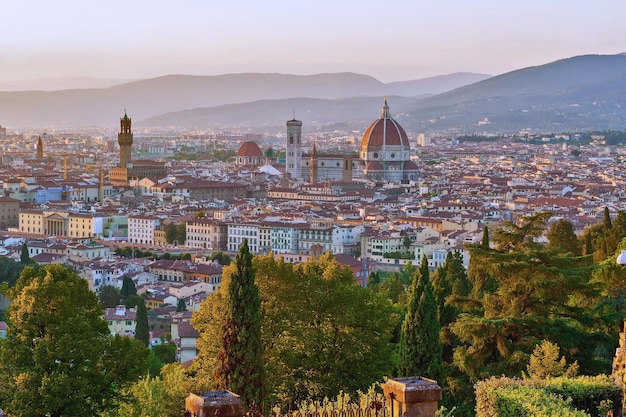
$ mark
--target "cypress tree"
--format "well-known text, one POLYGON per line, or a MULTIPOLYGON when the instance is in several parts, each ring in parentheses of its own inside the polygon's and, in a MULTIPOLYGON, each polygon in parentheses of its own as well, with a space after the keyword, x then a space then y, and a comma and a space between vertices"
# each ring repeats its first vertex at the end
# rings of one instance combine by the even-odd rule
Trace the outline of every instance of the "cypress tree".
POLYGON ((252 255, 249 250, 247 239, 245 239, 235 259, 236 272, 232 274, 227 292, 228 294, 226 316, 222 325, 220 340, 220 349, 217 356, 217 369, 215 373, 215 380, 219 389, 228 389, 238 394, 247 407, 262 406, 263 394, 263 377, 262 350, 260 326, 260 303, 259 290, 255 282, 255 275, 252 266, 252 255))
POLYGON ((443 327, 454 320, 450 320, 446 323, 444 318, 448 316, 445 310, 452 308, 451 306, 446 306, 446 298, 452 294, 452 284, 449 272, 449 268, 453 260, 451 252, 448 252, 446 258, 446 262, 436 270, 436 272, 432 280, 435 298, 438 306, 438 317, 440 321, 440 326, 443 327))
POLYGON ((594 251, 593 246, 591 233, 588 230, 585 234, 585 255, 592 255, 594 251))
POLYGON ((184 299, 181 298, 178 300, 176 312, 182 312, 187 311, 187 307, 184 299))
POLYGON ((484 226, 483 230, 483 234, 482 238, 481 245, 483 248, 489 248, 490 246, 489 235, 489 231, 487 226, 484 226))
POLYGON ((430 378, 442 383, 442 346, 440 340, 440 325, 438 317, 438 309, 429 275, 427 258, 423 257, 419 272, 414 275, 408 305, 407 313, 403 322, 400 346, 400 364, 399 369, 401 376, 422 376, 430 378))
POLYGON ((34 262, 30 259, 28 248, 26 243, 23 243, 23 244, 21 248, 20 261, 23 264, 30 264, 34 262))
POLYGON ((604 212, 604 218, 603 222, 604 230, 605 233, 608 233, 612 227, 612 221, 610 215, 609 209, 605 205, 604 212))
POLYGON ((371 272, 369 276, 368 283, 368 285, 367 286, 371 288, 374 287, 374 288, 378 286, 380 283, 380 278, 377 272, 371 272))
POLYGON ((143 299, 141 299, 137 306, 136 320, 135 339, 141 341, 144 345, 149 346, 149 327, 146 308, 145 303, 143 299))

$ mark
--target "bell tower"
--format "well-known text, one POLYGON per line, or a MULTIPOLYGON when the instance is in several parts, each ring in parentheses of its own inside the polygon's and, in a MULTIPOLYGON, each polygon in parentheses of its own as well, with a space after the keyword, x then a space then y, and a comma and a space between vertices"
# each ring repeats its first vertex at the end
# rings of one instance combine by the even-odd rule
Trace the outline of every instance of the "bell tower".
POLYGON ((301 178, 302 174, 301 164, 302 164, 301 138, 302 126, 302 121, 297 120, 295 118, 286 122, 287 128, 286 159, 286 172, 291 174, 291 178, 301 178))
POLYGON ((43 145, 41 136, 38 137, 37 148, 37 160, 39 161, 43 161, 43 145))
POLYGON ((318 182, 318 160, 315 142, 314 141, 310 157, 310 183, 314 184, 318 182))
POLYGON ((131 162, 131 150, 133 142, 133 134, 131 130, 131 119, 127 115, 125 110, 124 117, 120 119, 120 133, 118 133, 118 142, 120 149, 120 160, 119 167, 126 168, 131 162))

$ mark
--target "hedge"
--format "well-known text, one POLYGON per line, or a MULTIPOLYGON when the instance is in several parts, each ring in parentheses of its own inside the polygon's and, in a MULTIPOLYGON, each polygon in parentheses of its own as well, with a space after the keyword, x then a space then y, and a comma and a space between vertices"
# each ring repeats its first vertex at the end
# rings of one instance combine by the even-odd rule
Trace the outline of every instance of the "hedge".
POLYGON ((476 384, 476 417, 597 417, 606 415, 606 411, 600 413, 600 405, 610 404, 616 415, 621 415, 622 394, 620 389, 611 378, 605 375, 595 377, 555 378, 540 381, 509 378, 491 378, 476 384))

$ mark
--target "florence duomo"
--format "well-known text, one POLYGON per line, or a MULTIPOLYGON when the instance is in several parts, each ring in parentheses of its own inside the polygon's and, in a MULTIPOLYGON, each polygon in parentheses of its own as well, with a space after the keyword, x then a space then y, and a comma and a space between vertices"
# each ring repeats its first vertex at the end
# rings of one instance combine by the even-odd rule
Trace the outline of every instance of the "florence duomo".
MULTIPOLYGON (((409 137, 400 124, 391 117, 386 97, 379 118, 373 121, 365 131, 361 141, 359 154, 350 155, 320 152, 315 142, 308 144, 311 152, 305 153, 303 149, 302 121, 293 119, 286 122, 287 128, 285 146, 286 161, 285 172, 290 178, 307 180, 311 183, 327 181, 351 183, 355 171, 368 180, 377 181, 415 181, 419 179, 419 169, 415 162, 411 160, 411 149, 409 137)), ((244 142, 237 152, 237 163, 247 165, 259 165, 263 164, 262 151, 255 142, 244 142)))
POLYGON ((623 0, 524 2, 411 1, 209 2, 36 0, 7 3, 2 9, 0 93, 0 417, 291 417, 617 417, 626 414, 626 62, 623 0))

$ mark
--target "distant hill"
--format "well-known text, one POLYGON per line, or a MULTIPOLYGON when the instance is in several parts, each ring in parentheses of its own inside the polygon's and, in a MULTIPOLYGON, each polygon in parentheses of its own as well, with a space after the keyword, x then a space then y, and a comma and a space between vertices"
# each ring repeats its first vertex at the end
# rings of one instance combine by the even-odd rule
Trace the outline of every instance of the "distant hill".
POLYGON ((427 94, 433 95, 438 94, 481 81, 490 78, 492 75, 461 72, 459 73, 449 74, 415 80, 387 83, 388 94, 392 95, 411 96, 421 96, 427 94))
POLYGON ((489 78, 485 75, 460 73, 426 79, 389 83, 385 84, 370 76, 351 73, 319 74, 306 76, 279 74, 232 74, 217 76, 171 75, 128 83, 107 88, 83 90, 0 92, 0 124, 11 127, 98 126, 116 127, 125 107, 137 127, 175 126, 193 128, 282 128, 293 112, 312 129, 320 125, 339 123, 354 129, 362 129, 379 114, 383 96, 388 96, 391 113, 410 132, 428 132, 439 131, 465 133, 500 132, 516 132, 525 129, 547 132, 585 130, 626 129, 626 55, 588 55, 569 58, 539 66, 526 68, 489 78))
MULTIPOLYGON (((219 128, 239 128, 252 127, 270 132, 284 130, 285 122, 292 117, 293 111, 297 119, 305 121, 303 128, 305 132, 313 130, 317 126, 327 126, 339 123, 347 127, 361 128, 365 127, 380 114, 383 101, 382 95, 377 97, 357 97, 331 100, 325 99, 303 98, 296 98, 269 100, 261 100, 249 103, 235 104, 173 112, 134 122, 137 127, 158 127, 204 129, 208 127, 219 128)), ((392 112, 396 114, 404 109, 412 108, 420 98, 415 98, 395 96, 388 96, 392 112)))
MULTIPOLYGON (((424 97, 411 97, 411 86, 419 85, 420 81, 387 84, 389 91, 397 88, 405 92, 389 100, 391 113, 408 130, 414 132, 442 131, 463 133, 500 132, 518 132, 524 128, 543 132, 556 131, 626 129, 626 55, 588 55, 565 59, 539 66, 526 68, 489 78, 440 94, 424 97)), ((364 128, 379 113, 381 96, 374 99, 366 97, 327 101, 312 101, 291 99, 194 110, 190 112, 168 114, 141 121, 142 124, 160 126, 183 126, 188 122, 195 126, 202 121, 209 123, 221 121, 243 126, 279 125, 285 118, 281 111, 272 112, 269 108, 282 109, 296 107, 300 118, 307 123, 324 123, 330 118, 348 123, 353 128, 364 128)))
MULTIPOLYGON (((245 73, 213 76, 172 75, 132 82, 101 89, 74 89, 55 91, 38 91, 0 92, 0 124, 7 126, 27 127, 82 126, 115 126, 124 109, 128 109, 128 114, 136 120, 148 119, 159 114, 262 100, 292 99, 296 96, 316 99, 336 99, 361 96, 376 97, 397 94, 408 96, 443 91, 451 86, 463 85, 472 75, 460 73, 422 81, 418 80, 396 83, 385 84, 367 75, 348 73, 319 74, 304 76, 298 75, 245 73)), ((286 114, 276 115, 284 120, 286 114)))
POLYGON ((420 130, 442 129, 455 127, 467 132, 484 130, 499 131, 505 130, 514 131, 525 128, 556 131, 580 129, 624 129, 626 125, 626 54, 613 55, 586 55, 560 60, 547 64, 513 71, 422 100, 402 117, 406 128, 420 130), (477 127, 477 122, 486 118, 489 123, 477 127))

